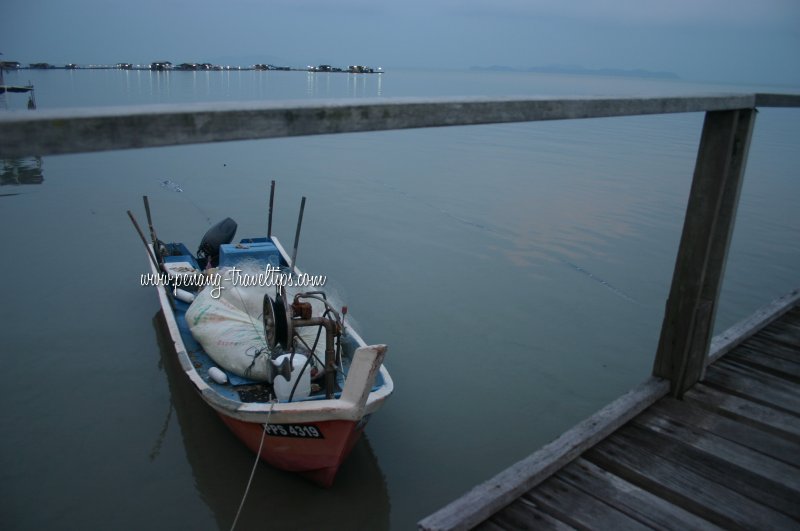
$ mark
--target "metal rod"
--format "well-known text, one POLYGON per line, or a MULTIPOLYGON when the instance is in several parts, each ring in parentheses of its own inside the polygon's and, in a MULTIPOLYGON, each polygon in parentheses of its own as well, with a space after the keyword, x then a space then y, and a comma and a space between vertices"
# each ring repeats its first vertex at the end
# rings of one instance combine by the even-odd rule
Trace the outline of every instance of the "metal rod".
POLYGON ((273 214, 274 194, 275 190, 275 180, 272 180, 271 182, 269 203, 268 224, 268 231, 267 236, 271 239, 272 228, 273 214))
POLYGON ((290 266, 290 273, 295 273, 296 258, 298 247, 301 228, 304 210, 306 200, 306 196, 302 197, 300 209, 296 231, 294 244, 291 263, 290 266))

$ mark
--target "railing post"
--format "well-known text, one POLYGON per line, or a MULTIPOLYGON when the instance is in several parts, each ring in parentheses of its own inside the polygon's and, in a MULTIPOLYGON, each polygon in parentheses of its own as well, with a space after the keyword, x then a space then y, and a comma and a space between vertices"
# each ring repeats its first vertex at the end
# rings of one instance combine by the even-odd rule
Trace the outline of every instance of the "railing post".
POLYGON ((706 113, 683 230, 654 366, 653 375, 671 380, 671 395, 678 397, 702 378, 712 333, 717 304, 731 238, 755 115, 755 108, 729 111, 715 111, 706 113))

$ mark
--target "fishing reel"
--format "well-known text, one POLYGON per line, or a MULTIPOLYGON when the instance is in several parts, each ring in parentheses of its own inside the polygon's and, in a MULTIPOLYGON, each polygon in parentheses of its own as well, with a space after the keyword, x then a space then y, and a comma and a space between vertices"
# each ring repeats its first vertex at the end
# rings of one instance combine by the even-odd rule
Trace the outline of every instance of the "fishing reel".
POLYGON ((331 399, 335 391, 335 376, 337 368, 341 368, 341 338, 344 328, 341 316, 328 301, 324 292, 319 291, 303 292, 295 294, 290 304, 288 295, 282 287, 278 287, 274 300, 266 293, 263 300, 263 314, 264 330, 267 346, 273 354, 283 352, 294 353, 298 343, 308 350, 309 358, 315 357, 315 351, 323 329, 325 333, 325 352, 324 369, 326 397, 331 399), (299 329, 317 327, 318 331, 312 345, 308 344, 299 333, 299 329), (320 316, 313 316, 314 308, 309 300, 316 300, 322 302, 324 310, 320 316))
POLYGON ((274 300, 265 292, 263 302, 263 319, 264 331, 267 345, 270 351, 276 351, 277 346, 284 351, 288 352, 293 350, 290 342, 292 343, 294 332, 292 321, 293 314, 284 290, 279 286, 274 300))

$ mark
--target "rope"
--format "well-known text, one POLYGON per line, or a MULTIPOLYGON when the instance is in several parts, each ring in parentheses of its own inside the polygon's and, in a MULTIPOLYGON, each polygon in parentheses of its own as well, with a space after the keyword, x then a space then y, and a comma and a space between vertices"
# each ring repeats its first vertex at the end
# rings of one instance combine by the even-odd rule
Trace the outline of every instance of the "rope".
POLYGON ((241 501, 234 520, 230 529, 230 531, 234 531, 247 497, 259 460, 269 422, 276 400, 274 398, 271 402, 271 406, 264 424, 258 451, 257 451, 255 460, 241 501))

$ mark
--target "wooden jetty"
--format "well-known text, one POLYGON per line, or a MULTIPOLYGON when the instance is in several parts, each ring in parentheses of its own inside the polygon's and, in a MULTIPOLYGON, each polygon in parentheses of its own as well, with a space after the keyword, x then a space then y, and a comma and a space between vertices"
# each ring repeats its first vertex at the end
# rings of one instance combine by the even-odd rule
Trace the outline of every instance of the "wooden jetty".
POLYGON ((484 531, 527 529, 800 529, 800 294, 797 290, 769 305, 751 318, 715 338, 704 380, 685 392, 680 400, 668 395, 668 381, 654 377, 533 454, 419 523, 422 529, 478 529, 484 531))
POLYGON ((800 107, 800 94, 755 94, 606 98, 453 98, 208 104, 59 110, 0 117, 0 151, 8 157, 72 153, 254 139, 430 127, 699 112, 706 115, 652 377, 527 458, 420 522, 422 529, 619 528, 800 528, 800 486, 798 482, 800 431, 800 394, 798 390, 798 291, 788 295, 729 332, 712 340, 711 336, 757 107, 800 107))

